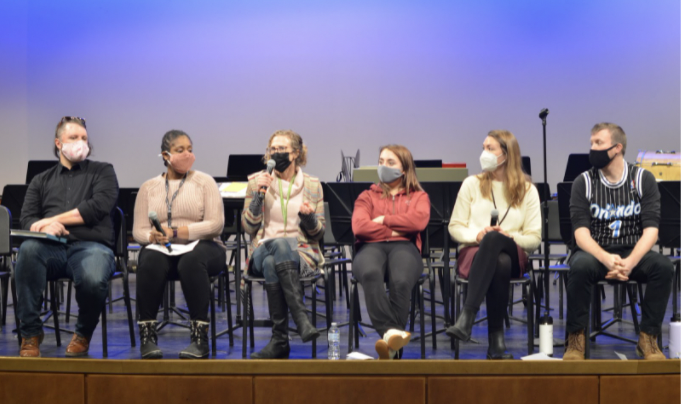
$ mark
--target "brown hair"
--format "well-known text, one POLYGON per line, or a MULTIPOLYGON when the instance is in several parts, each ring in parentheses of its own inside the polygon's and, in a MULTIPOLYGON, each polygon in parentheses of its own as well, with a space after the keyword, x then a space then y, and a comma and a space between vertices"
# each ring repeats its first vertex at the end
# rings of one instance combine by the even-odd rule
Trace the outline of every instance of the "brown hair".
MULTIPOLYGON (((404 188, 407 195, 411 192, 423 190, 418 180, 416 173, 415 165, 412 154, 405 146, 393 144, 387 145, 380 148, 380 153, 386 149, 394 153, 398 158, 403 168, 404 174, 401 178, 401 186, 404 188)), ((383 183, 379 183, 383 191, 382 197, 388 197, 390 193, 389 186, 383 183)))
MULTIPOLYGON (((61 143, 61 136, 67 123, 72 123, 81 127, 87 130, 85 123, 85 119, 78 117, 74 117, 66 116, 61 118, 60 122, 57 125, 55 131, 55 139, 59 139, 61 143)), ((54 154, 58 159, 60 156, 60 151, 55 144, 52 149, 54 154)), ((89 150, 88 157, 92 154, 93 148, 88 137, 88 142, 87 142, 89 150)))
POLYGON ((612 145, 618 144, 622 144, 622 150, 621 152, 624 157, 626 149, 627 143, 627 138, 625 133, 622 128, 618 125, 611 123, 605 122, 594 124, 590 134, 593 135, 607 128, 611 135, 611 141, 612 145))
POLYGON ((307 146, 303 144, 301 136, 297 133, 291 130, 279 130, 272 134, 268 142, 268 145, 266 149, 266 152, 263 158, 263 162, 266 163, 271 158, 270 153, 270 147, 275 136, 282 136, 287 137, 290 141, 291 147, 294 152, 298 152, 298 155, 295 161, 296 166, 305 166, 307 162, 307 146))
MULTIPOLYGON (((520 148, 515 137, 511 132, 504 130, 491 130, 487 136, 491 137, 498 141, 506 156, 505 165, 506 163, 504 186, 506 199, 508 200, 511 207, 519 206, 522 202, 531 183, 530 177, 524 173, 522 168, 520 148)), ((480 182, 480 190, 482 195, 488 199, 492 199, 492 188, 493 172, 484 172, 478 175, 480 182)))

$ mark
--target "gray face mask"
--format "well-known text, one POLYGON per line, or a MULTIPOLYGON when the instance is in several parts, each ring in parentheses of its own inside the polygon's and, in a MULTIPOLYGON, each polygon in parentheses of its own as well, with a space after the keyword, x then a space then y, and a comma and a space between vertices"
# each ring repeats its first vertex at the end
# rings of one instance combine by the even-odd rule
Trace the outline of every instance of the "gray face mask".
POLYGON ((400 178, 403 174, 400 169, 388 167, 387 166, 379 165, 378 168, 378 175, 380 182, 385 183, 390 183, 400 178))

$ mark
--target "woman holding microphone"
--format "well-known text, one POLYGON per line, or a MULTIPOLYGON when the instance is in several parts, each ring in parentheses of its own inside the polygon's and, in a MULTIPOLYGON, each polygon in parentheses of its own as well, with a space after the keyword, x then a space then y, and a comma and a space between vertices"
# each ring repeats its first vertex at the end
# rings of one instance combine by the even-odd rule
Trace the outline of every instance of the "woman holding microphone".
POLYGON ((300 135, 290 130, 280 130, 271 135, 267 145, 264 162, 274 161, 274 169, 270 175, 266 170, 250 175, 247 189, 242 221, 246 233, 250 235, 248 270, 250 274, 264 278, 270 316, 273 324, 271 341, 260 351, 250 355, 254 359, 284 359, 289 357, 290 349, 288 335, 288 311, 290 311, 303 342, 311 341, 319 336, 319 332, 307 316, 300 285, 300 277, 312 274, 325 262, 318 241, 323 237, 325 227, 323 194, 319 179, 303 172, 302 167, 307 163, 307 148, 303 143, 300 135))
POLYGON ((171 130, 162 137, 161 152, 166 172, 143 183, 136 198, 134 215, 133 238, 144 247, 140 254, 137 275, 137 302, 139 310, 140 347, 142 359, 158 359, 164 355, 157 345, 157 314, 168 278, 180 280, 190 315, 191 345, 178 354, 181 359, 208 358, 208 313, 210 293, 209 279, 225 268, 226 258, 226 249, 220 238, 224 225, 224 213, 222 200, 217 185, 212 177, 202 172, 191 169, 195 159, 192 141, 184 131, 171 130), (168 255, 167 243, 187 245, 187 251, 179 255, 168 255), (163 231, 158 231, 152 224, 154 218, 163 231))

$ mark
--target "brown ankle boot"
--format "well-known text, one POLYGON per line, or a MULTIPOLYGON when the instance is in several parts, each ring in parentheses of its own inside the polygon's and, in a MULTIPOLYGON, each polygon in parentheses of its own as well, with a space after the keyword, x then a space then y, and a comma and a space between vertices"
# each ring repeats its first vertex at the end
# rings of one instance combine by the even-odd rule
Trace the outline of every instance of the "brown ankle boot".
POLYGON ((562 360, 585 360, 585 339, 584 330, 582 330, 577 332, 569 334, 567 347, 562 360))
POLYGON ((659 348, 657 340, 657 336, 648 334, 640 331, 638 342, 636 348, 636 352, 639 357, 642 357, 646 360, 665 360, 666 358, 659 348))
POLYGON ((20 357, 40 357, 41 355, 39 347, 42 342, 45 334, 41 331, 39 335, 32 337, 26 338, 22 338, 22 342, 20 350, 20 357))

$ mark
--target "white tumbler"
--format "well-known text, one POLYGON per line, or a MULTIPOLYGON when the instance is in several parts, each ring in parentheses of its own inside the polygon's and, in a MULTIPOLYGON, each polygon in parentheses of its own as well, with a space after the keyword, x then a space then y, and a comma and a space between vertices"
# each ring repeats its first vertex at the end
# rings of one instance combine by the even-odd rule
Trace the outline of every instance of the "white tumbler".
POLYGON ((679 359, 681 356, 681 323, 678 321, 673 321, 670 323, 669 342, 669 358, 674 359, 679 359))

